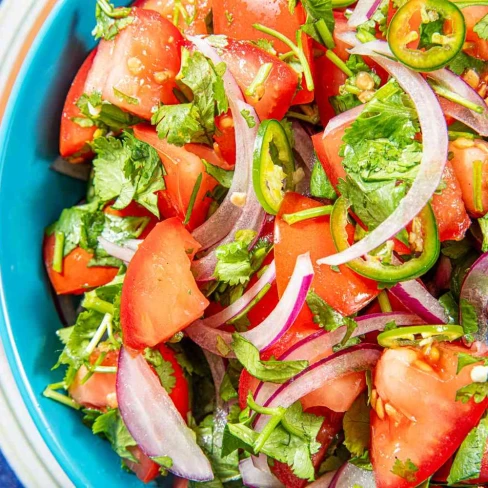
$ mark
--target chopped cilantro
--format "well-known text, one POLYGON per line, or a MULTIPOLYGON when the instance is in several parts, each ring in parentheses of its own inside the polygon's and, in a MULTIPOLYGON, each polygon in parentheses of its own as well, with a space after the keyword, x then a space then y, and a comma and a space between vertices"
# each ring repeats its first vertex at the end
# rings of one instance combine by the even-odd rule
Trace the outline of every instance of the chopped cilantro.
POLYGON ((394 474, 404 479, 408 482, 411 483, 415 482, 416 478, 416 473, 419 469, 409 458, 404 462, 397 458, 396 458, 395 462, 391 471, 394 474))
POLYGON ((176 384, 176 380, 174 368, 170 362, 165 360, 161 354, 157 349, 146 348, 144 352, 144 356, 147 362, 153 367, 157 374, 159 378, 162 385, 169 395, 171 394, 176 384))
POLYGON ((229 189, 231 186, 234 175, 234 170, 226 170, 212 164, 203 159, 202 161, 205 167, 205 171, 211 176, 223 187, 229 189))
POLYGON ((469 365, 478 363, 482 362, 485 366, 488 366, 488 358, 478 357, 469 354, 463 353, 459 353, 458 355, 457 374, 465 367, 469 365))
POLYGON ((273 383, 284 383, 308 367, 308 361, 279 361, 275 360, 265 361, 261 361, 258 349, 249 341, 236 332, 233 336, 232 348, 238 360, 251 375, 260 380, 273 383))
POLYGON ((133 22, 134 18, 130 16, 131 10, 129 7, 125 8, 121 7, 117 8, 107 0, 97 0, 95 15, 97 23, 92 33, 96 40, 102 38, 106 40, 113 40, 119 32, 133 22))
POLYGON ((487 63, 480 59, 474 57, 467 54, 462 51, 460 51, 447 67, 457 75, 462 75, 466 70, 472 69, 479 74, 483 73, 486 69, 487 63))
POLYGON ((475 339, 474 334, 478 333, 478 315, 475 307, 466 299, 462 298, 460 301, 460 310, 461 324, 464 330, 465 337, 468 342, 473 342, 475 339))
POLYGON ((486 15, 476 23, 473 29, 473 30, 481 39, 486 40, 488 39, 488 15, 486 15))
POLYGON ((242 109, 240 113, 245 120, 249 128, 252 128, 256 126, 256 122, 255 118, 251 115, 250 111, 246 109, 242 109))
POLYGON ((475 403, 480 403, 485 400, 488 395, 488 382, 480 383, 475 382, 459 389, 456 393, 456 401, 460 401, 463 403, 467 403, 472 397, 475 403))
POLYGON ((324 198, 331 200, 335 200, 337 197, 336 193, 320 162, 316 160, 313 167, 311 175, 310 184, 310 192, 313 197, 324 198))
POLYGON ((343 426, 345 438, 344 444, 354 457, 362 457, 368 448, 370 443, 370 409, 367 404, 366 398, 367 400, 366 393, 358 397, 344 416, 343 422, 343 426))
POLYGON ((334 29, 334 19, 331 0, 302 0, 302 4, 307 14, 306 23, 302 26, 302 30, 318 42, 326 45, 330 48, 334 47, 331 34, 334 29))
POLYGON ((191 90, 193 97, 193 102, 176 105, 163 105, 153 114, 152 122, 156 127, 159 137, 166 140, 170 143, 180 146, 192 142, 213 145, 212 137, 216 130, 215 121, 215 116, 224 113, 228 110, 228 102, 225 92, 222 77, 226 69, 224 62, 216 66, 211 61, 198 51, 191 53, 184 48, 182 55, 182 66, 177 78, 183 90, 191 90))

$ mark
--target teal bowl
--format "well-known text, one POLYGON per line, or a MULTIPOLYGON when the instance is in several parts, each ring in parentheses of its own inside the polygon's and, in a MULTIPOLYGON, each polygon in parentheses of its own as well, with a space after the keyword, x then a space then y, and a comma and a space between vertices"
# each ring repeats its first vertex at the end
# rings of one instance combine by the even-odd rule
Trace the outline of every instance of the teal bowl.
MULTIPOLYGON (((62 209, 79 201, 84 192, 84 185, 80 182, 54 172, 48 168, 58 155, 59 122, 65 96, 76 71, 89 51, 95 44, 91 34, 94 22, 94 0, 59 0, 38 35, 25 61, 9 99, 0 132, 0 335, 12 371, 24 401, 42 437, 69 478, 76 487, 143 487, 136 477, 121 470, 120 461, 107 442, 93 435, 81 422, 80 413, 43 397, 42 393, 46 385, 61 380, 62 371, 50 371, 61 347, 54 331, 62 326, 53 299, 49 283, 43 267, 41 250, 44 228, 58 217, 62 209)), ((170 486, 169 478, 162 485, 170 486)))

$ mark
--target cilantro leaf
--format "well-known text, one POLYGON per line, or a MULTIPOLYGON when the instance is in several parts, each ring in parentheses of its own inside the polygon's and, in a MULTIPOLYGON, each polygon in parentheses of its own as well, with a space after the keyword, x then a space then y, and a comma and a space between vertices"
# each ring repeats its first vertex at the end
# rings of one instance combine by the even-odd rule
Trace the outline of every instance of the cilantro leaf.
POLYGON ((214 274, 215 278, 231 285, 244 284, 248 282, 254 270, 251 261, 251 254, 248 248, 255 236, 255 233, 251 231, 239 231, 235 237, 235 241, 230 243, 221 245, 217 247, 216 252, 217 262, 214 274))
POLYGON ((284 383, 308 367, 308 361, 279 361, 275 360, 265 361, 261 361, 258 349, 249 341, 237 333, 233 333, 233 339, 232 348, 238 360, 251 375, 260 380, 273 383, 284 383))
POLYGON ((240 113, 245 120, 249 128, 252 128, 256 126, 256 122, 255 118, 251 115, 250 111, 246 109, 242 109, 240 113))
POLYGON ((452 292, 449 291, 443 295, 439 298, 439 302, 442 306, 448 318, 448 324, 456 324, 458 320, 459 314, 459 308, 457 303, 453 296, 452 292))
POLYGON ((487 40, 488 38, 488 15, 486 15, 476 23, 473 29, 474 32, 482 39, 487 40))
POLYGON ((416 473, 419 469, 409 458, 404 462, 397 458, 396 458, 395 462, 391 471, 394 474, 404 479, 410 483, 415 482, 416 478, 416 473))
POLYGON ((478 219, 478 221, 483 237, 482 248, 482 252, 488 252, 488 213, 482 217, 478 219))
POLYGON ((484 366, 488 366, 488 358, 478 357, 469 354, 463 353, 459 353, 458 356, 457 372, 455 373, 458 374, 465 367, 469 365, 478 363, 482 362, 484 366))
POLYGON ((157 374, 160 380, 161 384, 167 392, 170 395, 176 385, 176 380, 174 368, 170 362, 165 360, 159 351, 155 349, 147 348, 144 351, 144 357, 149 364, 153 367, 157 374))
POLYGON ((437 15, 438 18, 427 22, 423 21, 420 25, 419 32, 420 30, 419 49, 425 48, 427 49, 440 44, 433 42, 433 35, 438 33, 443 35, 445 19, 437 15))
POLYGON ((472 397, 475 403, 481 403, 488 395, 488 382, 480 383, 474 382, 463 387, 456 392, 456 401, 460 401, 463 403, 467 403, 472 397))
POLYGON ((461 298, 460 301, 460 310, 461 324, 464 330, 465 337, 468 342, 473 342, 475 339, 474 334, 478 333, 479 324, 478 319, 478 315, 476 309, 467 299, 461 298))
POLYGON ((480 474, 482 461, 488 438, 488 419, 483 417, 478 426, 472 429, 461 445, 457 453, 451 468, 449 476, 447 481, 449 485, 453 485, 463 481, 478 478, 480 474))
POLYGON ((231 186, 234 175, 234 170, 226 170, 217 166, 213 165, 202 158, 202 161, 205 167, 205 171, 211 176, 223 187, 229 189, 231 186))
POLYGON ((472 69, 479 74, 483 73, 486 69, 487 63, 480 59, 474 57, 467 54, 462 51, 460 51, 451 62, 447 67, 457 75, 462 75, 466 70, 472 69))
POLYGON ((329 97, 329 101, 336 115, 338 115, 351 109, 362 104, 362 102, 358 99, 356 95, 347 92, 345 93, 329 97))
POLYGON ((83 127, 91 127, 95 126, 108 132, 109 131, 119 132, 121 130, 126 129, 142 121, 140 118, 124 111, 115 105, 103 100, 100 92, 94 92, 90 94, 82 94, 76 103, 83 117, 77 117, 72 121, 83 127))
POLYGON ((228 101, 226 97, 222 77, 227 67, 222 63, 216 66, 211 61, 198 51, 191 53, 185 48, 182 53, 182 65, 178 78, 182 89, 193 92, 193 102, 176 105, 162 105, 153 116, 152 122, 156 127, 159 137, 165 139, 170 143, 180 146, 191 142, 204 143, 212 146, 213 141, 212 137, 216 130, 215 121, 215 116, 224 113, 228 110, 228 101))
POLYGON ((343 422, 343 426, 345 438, 344 444, 354 457, 361 457, 366 452, 370 443, 370 411, 366 401, 366 395, 364 394, 358 397, 344 416, 343 422))
POLYGON ((337 197, 336 193, 320 162, 316 160, 313 167, 311 175, 310 184, 310 192, 313 197, 324 198, 331 200, 335 200, 337 197))
POLYGON ((99 412, 98 417, 92 410, 89 415, 90 420, 93 420, 92 430, 95 435, 100 435, 106 438, 111 444, 113 449, 121 458, 131 460, 129 461, 137 462, 136 458, 133 455, 128 448, 136 446, 137 444, 127 429, 119 413, 118 409, 108 409, 106 413, 99 412))
POLYGON ((140 204, 159 217, 156 192, 165 189, 163 176, 165 172, 159 156, 153 147, 137 139, 130 132, 124 131, 120 139, 112 137, 96 139, 93 144, 93 148, 97 155, 93 162, 94 168, 94 192, 103 203, 116 199, 113 208, 122 209, 128 206, 133 200, 140 204))
POLYGON ((130 16, 131 8, 116 8, 107 0, 97 0, 95 15, 97 23, 92 33, 96 40, 102 38, 106 40, 113 40, 119 32, 133 22, 134 18, 130 16))

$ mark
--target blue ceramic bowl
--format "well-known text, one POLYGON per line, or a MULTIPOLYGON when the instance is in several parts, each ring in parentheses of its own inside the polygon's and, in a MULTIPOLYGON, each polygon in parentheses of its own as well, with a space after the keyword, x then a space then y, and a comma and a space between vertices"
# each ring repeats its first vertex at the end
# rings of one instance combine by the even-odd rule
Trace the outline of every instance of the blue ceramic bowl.
POLYGON ((65 96, 75 73, 94 43, 91 33, 94 22, 94 0, 60 0, 44 25, 27 57, 10 98, 0 132, 0 295, 2 309, 0 313, 0 335, 12 370, 25 403, 42 436, 56 458, 76 487, 142 487, 136 477, 121 470, 120 461, 107 442, 95 436, 81 423, 80 413, 41 396, 45 386, 62 378, 62 371, 50 371, 61 347, 55 332, 61 325, 52 297, 48 280, 43 267, 41 250, 44 228, 58 217, 62 209, 79 201, 84 192, 84 184, 54 172, 48 168, 58 154, 59 122, 65 96))

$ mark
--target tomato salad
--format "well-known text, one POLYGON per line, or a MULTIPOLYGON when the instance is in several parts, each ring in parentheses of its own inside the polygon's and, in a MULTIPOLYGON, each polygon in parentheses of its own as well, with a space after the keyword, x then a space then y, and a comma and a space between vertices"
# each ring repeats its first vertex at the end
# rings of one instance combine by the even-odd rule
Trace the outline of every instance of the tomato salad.
POLYGON ((57 332, 63 348, 54 368, 63 374, 43 391, 46 397, 80 411, 80 420, 112 446, 127 470, 145 482, 172 474, 178 486, 251 487, 412 488, 434 486, 488 486, 488 6, 485 0, 142 0, 125 8, 96 0, 94 38, 100 41, 81 66, 68 93, 61 118, 60 155, 54 169, 87 180, 86 197, 45 230, 43 257, 65 327, 57 332))

